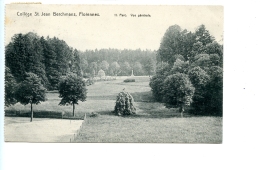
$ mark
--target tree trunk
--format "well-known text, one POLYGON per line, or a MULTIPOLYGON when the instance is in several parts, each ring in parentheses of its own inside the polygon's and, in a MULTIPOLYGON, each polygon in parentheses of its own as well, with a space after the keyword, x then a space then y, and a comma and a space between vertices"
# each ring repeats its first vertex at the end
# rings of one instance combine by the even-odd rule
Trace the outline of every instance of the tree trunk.
POLYGON ((75 117, 75 112, 74 114, 75 106, 73 102, 73 117, 75 117))
POLYGON ((30 122, 32 122, 33 118, 33 111, 32 102, 31 105, 31 117, 30 122))

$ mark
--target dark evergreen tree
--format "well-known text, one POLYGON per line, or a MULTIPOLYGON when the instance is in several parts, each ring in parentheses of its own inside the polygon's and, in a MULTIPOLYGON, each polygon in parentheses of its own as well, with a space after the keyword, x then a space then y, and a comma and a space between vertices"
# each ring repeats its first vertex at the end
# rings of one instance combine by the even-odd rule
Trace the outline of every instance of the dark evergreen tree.
POLYGON ((57 57, 54 47, 55 47, 54 42, 49 38, 48 37, 46 41, 42 36, 41 39, 41 43, 43 47, 43 51, 45 60, 45 65, 46 75, 48 79, 49 84, 47 86, 49 90, 53 90, 58 88, 59 78, 60 80, 61 74, 58 70, 57 57))
POLYGON ((80 66, 80 62, 81 62, 80 60, 79 53, 77 49, 75 49, 74 52, 74 58, 71 64, 72 66, 71 65, 72 69, 72 72, 76 74, 77 76, 81 77, 83 76, 81 67, 80 66))
POLYGON ((11 71, 11 73, 15 78, 18 82, 24 80, 26 71, 26 67, 25 65, 27 57, 27 49, 26 45, 28 41, 26 39, 28 38, 20 34, 15 34, 12 38, 11 42, 6 46, 6 50, 5 54, 6 58, 6 65, 11 71))

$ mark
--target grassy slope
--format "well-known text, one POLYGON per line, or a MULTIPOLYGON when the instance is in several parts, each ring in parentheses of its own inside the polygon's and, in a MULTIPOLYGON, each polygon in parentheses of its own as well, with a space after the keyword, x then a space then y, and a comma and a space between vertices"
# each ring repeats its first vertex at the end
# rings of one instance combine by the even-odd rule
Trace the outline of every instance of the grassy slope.
POLYGON ((157 143, 155 142, 178 143, 221 143, 222 139, 222 118, 210 117, 189 117, 181 119, 178 112, 174 109, 166 109, 161 103, 151 102, 146 102, 152 100, 149 84, 149 78, 136 78, 136 82, 130 83, 123 83, 121 79, 114 82, 97 83, 89 88, 89 99, 90 105, 94 106, 93 110, 99 112, 100 116, 95 118, 88 117, 84 123, 81 131, 81 135, 77 138, 76 142, 150 142, 157 143), (137 115, 129 117, 119 117, 115 116, 110 112, 113 108, 110 106, 114 106, 115 98, 119 91, 123 89, 124 88, 133 95, 136 102, 137 115))
MULTIPOLYGON (((193 143, 221 143, 222 139, 222 118, 214 117, 189 117, 181 119, 175 109, 166 109, 161 103, 151 102, 152 100, 148 77, 135 77, 137 82, 124 83, 122 78, 114 81, 97 82, 96 84, 87 87, 88 89, 88 94, 87 101, 78 103, 80 104, 76 106, 76 114, 79 115, 89 114, 92 112, 98 112, 100 116, 93 118, 88 117, 81 132, 81 136, 78 136, 76 142, 162 142, 193 143), (135 100, 137 109, 137 115, 129 117, 118 117, 111 113, 115 104, 116 95, 124 88, 132 94, 135 100)), ((44 110, 55 111, 59 110, 64 111, 68 114, 71 114, 72 110, 72 106, 59 106, 58 104, 60 100, 57 93, 48 93, 47 95, 48 101, 42 103, 34 107, 35 110, 44 110)), ((23 110, 30 110, 29 105, 25 106, 18 104, 14 105, 6 109, 23 110)))
POLYGON ((213 117, 201 117, 179 118, 175 117, 169 118, 162 118, 136 117, 117 117, 106 115, 93 118, 89 118, 84 122, 83 126, 83 130, 81 131, 81 135, 77 138, 76 142, 136 142, 157 143, 161 142, 168 143, 221 143, 222 133, 222 119, 213 117))

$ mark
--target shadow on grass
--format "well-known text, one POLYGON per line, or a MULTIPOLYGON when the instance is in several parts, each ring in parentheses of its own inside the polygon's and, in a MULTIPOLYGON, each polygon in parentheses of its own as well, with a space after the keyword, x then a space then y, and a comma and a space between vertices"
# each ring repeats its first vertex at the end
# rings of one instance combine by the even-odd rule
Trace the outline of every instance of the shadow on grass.
POLYGON ((133 97, 135 102, 155 102, 155 100, 153 96, 151 91, 147 91, 145 92, 141 92, 131 93, 132 97, 133 97))
POLYGON ((163 114, 152 112, 144 114, 145 113, 138 113, 137 111, 137 114, 129 115, 124 115, 120 116, 116 115, 113 111, 98 111, 97 113, 100 115, 112 116, 125 118, 136 119, 134 118, 138 119, 142 118, 146 119, 150 118, 155 119, 162 119, 167 118, 180 117, 178 113, 171 113, 163 114))
MULTIPOLYGON (((151 91, 147 91, 145 92, 140 92, 130 93, 134 99, 135 102, 155 102, 155 100, 153 96, 151 91)), ((87 99, 90 100, 116 100, 117 94, 113 95, 107 95, 101 96, 103 95, 97 96, 88 96, 87 99)))

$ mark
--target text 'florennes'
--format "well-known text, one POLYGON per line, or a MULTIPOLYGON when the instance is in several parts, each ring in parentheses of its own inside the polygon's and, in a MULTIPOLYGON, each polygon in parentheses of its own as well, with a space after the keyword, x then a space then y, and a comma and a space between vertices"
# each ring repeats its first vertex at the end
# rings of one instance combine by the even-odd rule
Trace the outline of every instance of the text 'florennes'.
POLYGON ((77 14, 77 13, 61 12, 51 12, 53 13, 45 12, 36 12, 32 13, 26 12, 17 12, 17 14, 16 12, 17 16, 30 17, 34 16, 100 16, 100 14, 98 13, 91 13, 83 12, 79 12, 78 15, 77 14))

